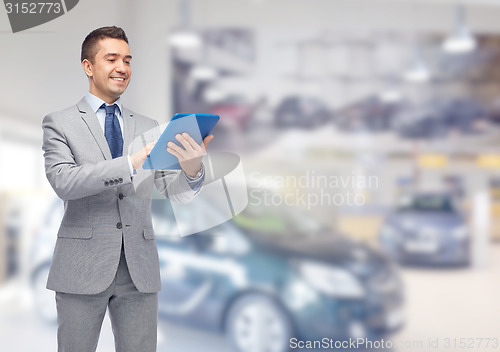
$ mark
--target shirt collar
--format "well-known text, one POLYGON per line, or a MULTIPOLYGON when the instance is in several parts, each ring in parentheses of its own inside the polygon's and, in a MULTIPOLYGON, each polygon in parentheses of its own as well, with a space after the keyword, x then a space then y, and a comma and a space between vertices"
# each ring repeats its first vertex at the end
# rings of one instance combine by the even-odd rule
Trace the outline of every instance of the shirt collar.
MULTIPOLYGON (((96 113, 105 102, 101 99, 89 92, 88 91, 85 97, 88 103, 91 107, 93 112, 96 113)), ((122 112, 121 97, 119 97, 113 104, 117 105, 121 115, 123 116, 122 112)), ((105 105, 109 105, 111 104, 107 104, 105 105)))

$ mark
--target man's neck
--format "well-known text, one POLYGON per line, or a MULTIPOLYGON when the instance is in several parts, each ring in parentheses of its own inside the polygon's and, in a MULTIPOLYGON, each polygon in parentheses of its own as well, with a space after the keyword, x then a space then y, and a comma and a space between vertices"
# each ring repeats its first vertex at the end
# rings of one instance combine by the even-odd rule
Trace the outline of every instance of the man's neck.
POLYGON ((120 98, 119 96, 115 98, 106 97, 101 95, 97 92, 96 92, 91 89, 89 89, 89 93, 100 99, 106 103, 110 105, 114 103, 120 98))
MULTIPOLYGON (((88 91, 85 96, 87 101, 90 105, 93 111, 96 112, 99 110, 102 105, 104 101, 100 98, 89 91, 88 91)), ((112 104, 108 103, 106 104, 111 105, 116 104, 118 107, 121 113, 122 109, 121 98, 117 98, 119 99, 111 103, 112 104)))

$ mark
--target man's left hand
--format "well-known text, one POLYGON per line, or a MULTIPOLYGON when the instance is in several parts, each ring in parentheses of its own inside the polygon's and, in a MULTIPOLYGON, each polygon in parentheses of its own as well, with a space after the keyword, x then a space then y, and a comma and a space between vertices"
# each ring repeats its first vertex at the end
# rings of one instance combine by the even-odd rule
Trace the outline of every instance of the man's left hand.
POLYGON ((213 135, 209 135, 204 139, 202 144, 200 145, 187 133, 183 133, 181 134, 177 134, 175 138, 181 143, 183 147, 181 147, 170 141, 167 146, 167 151, 177 157, 180 165, 185 174, 190 177, 195 177, 197 173, 201 170, 201 157, 206 154, 206 149, 209 143, 214 137, 213 135))

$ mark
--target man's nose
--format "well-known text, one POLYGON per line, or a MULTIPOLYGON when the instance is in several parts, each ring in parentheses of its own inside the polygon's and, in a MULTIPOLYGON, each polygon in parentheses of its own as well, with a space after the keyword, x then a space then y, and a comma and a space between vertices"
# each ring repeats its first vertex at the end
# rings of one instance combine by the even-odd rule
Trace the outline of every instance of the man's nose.
POLYGON ((127 72, 126 71, 125 63, 123 61, 117 60, 117 63, 115 68, 116 72, 123 73, 127 72))

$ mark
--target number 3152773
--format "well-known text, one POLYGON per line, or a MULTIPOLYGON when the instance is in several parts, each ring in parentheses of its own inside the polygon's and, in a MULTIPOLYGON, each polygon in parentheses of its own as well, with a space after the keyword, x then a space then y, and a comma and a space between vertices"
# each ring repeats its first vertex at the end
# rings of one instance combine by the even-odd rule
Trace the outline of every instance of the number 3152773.
POLYGON ((47 13, 45 14, 53 13, 57 14, 62 11, 61 7, 61 3, 48 3, 40 2, 36 3, 33 2, 29 3, 4 3, 8 14, 14 13, 17 14, 32 14, 47 13))

